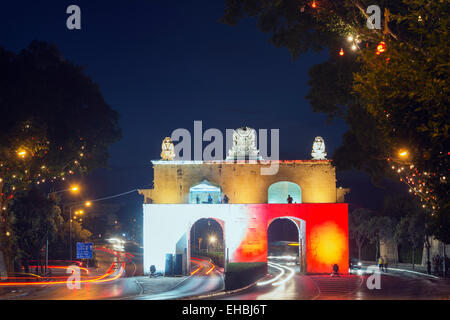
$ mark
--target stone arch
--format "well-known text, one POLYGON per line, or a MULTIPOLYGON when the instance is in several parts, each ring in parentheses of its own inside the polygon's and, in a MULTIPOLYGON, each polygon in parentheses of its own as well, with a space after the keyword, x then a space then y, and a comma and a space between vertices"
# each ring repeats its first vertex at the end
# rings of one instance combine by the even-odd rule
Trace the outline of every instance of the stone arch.
POLYGON ((279 181, 270 185, 268 189, 268 203, 287 203, 288 194, 293 198, 293 203, 302 203, 301 190, 300 186, 298 184, 288 181, 279 181))
POLYGON ((306 272, 306 259, 307 255, 306 246, 306 221, 297 217, 289 216, 281 216, 273 218, 267 221, 266 231, 268 240, 268 233, 270 225, 276 220, 280 220, 283 219, 291 221, 297 227, 298 233, 298 242, 299 244, 298 249, 300 272, 306 272))
POLYGON ((205 179, 198 183, 197 183, 190 187, 189 192, 189 203, 193 204, 197 204, 208 203, 208 198, 211 194, 212 203, 222 203, 222 189, 220 186, 216 185, 205 179))
POLYGON ((216 222, 220 227, 222 235, 222 241, 224 256, 224 260, 225 258, 226 238, 225 225, 225 221, 221 219, 217 218, 216 218, 211 215, 212 216, 206 216, 196 217, 198 218, 190 223, 189 222, 187 233, 187 265, 188 274, 191 267, 191 261, 192 253, 193 239, 191 238, 193 229, 194 227, 199 221, 204 220, 212 220, 216 222))

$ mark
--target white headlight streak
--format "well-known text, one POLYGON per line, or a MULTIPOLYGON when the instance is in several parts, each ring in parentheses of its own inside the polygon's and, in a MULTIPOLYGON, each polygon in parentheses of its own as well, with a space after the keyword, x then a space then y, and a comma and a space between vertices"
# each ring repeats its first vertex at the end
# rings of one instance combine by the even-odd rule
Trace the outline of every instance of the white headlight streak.
POLYGON ((272 279, 266 281, 258 282, 257 285, 260 286, 266 285, 272 283, 276 281, 281 277, 283 276, 285 272, 283 268, 282 267, 269 262, 268 265, 280 271, 280 272, 277 276, 272 279))
POLYGON ((278 286, 283 284, 290 280, 295 274, 295 270, 293 268, 285 267, 287 266, 277 265, 284 268, 288 270, 289 274, 285 279, 272 283, 273 286, 278 286))

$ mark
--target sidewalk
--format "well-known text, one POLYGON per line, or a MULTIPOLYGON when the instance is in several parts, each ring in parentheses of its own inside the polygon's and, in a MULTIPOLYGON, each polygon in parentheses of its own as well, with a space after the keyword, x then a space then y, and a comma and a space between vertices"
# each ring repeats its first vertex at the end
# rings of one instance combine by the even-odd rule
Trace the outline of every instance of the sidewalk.
MULTIPOLYGON (((399 271, 409 271, 423 274, 429 276, 427 272, 427 267, 419 264, 414 264, 414 269, 412 268, 412 264, 408 263, 393 263, 388 265, 388 269, 399 271)), ((363 265, 376 265, 378 264, 374 261, 362 261, 363 265)), ((432 273, 431 276, 437 277, 436 275, 432 273)))

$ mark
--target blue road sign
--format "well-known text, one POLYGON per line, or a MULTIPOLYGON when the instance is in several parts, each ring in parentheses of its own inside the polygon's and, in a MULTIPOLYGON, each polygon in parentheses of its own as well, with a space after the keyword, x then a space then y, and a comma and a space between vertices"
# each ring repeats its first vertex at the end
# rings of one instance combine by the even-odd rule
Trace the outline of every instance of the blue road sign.
POLYGON ((87 243, 77 242, 77 259, 92 259, 93 257, 93 243, 87 243))

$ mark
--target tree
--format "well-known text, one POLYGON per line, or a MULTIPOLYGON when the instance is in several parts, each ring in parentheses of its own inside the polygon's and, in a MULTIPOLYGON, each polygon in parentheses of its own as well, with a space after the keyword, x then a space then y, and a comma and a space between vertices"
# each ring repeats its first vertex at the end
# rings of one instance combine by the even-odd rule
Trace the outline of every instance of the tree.
POLYGON ((358 249, 358 260, 361 261, 361 251, 364 244, 367 240, 367 238, 369 231, 368 227, 369 227, 368 221, 370 220, 371 215, 369 211, 363 208, 359 208, 350 212, 349 219, 349 232, 350 238, 354 239, 358 249))
POLYGON ((412 247, 412 264, 413 270, 415 265, 415 253, 417 248, 424 243, 425 239, 425 216, 423 212, 419 212, 419 213, 407 218, 408 224, 407 234, 408 234, 407 238, 412 247))
POLYGON ((338 169, 363 169, 370 173, 376 182, 381 176, 395 177, 405 184, 433 212, 431 225, 437 238, 449 243, 450 234, 441 231, 450 229, 450 197, 446 176, 449 165, 448 112, 448 76, 449 46, 448 35, 449 7, 446 1, 407 0, 392 2, 385 9, 383 30, 371 30, 366 27, 367 17, 366 8, 370 5, 384 5, 385 1, 341 0, 321 0, 313 3, 307 0, 283 0, 279 1, 263 0, 227 0, 225 12, 222 22, 233 25, 246 16, 257 17, 260 30, 271 34, 271 42, 278 47, 287 47, 295 59, 308 50, 321 50, 328 47, 330 55, 329 61, 312 67, 310 71, 310 90, 307 97, 310 101, 313 111, 328 114, 330 118, 343 117, 349 125, 349 131, 343 136, 343 145, 337 149, 333 157, 338 169), (337 55, 341 48, 346 48, 343 56, 337 55), (399 156, 402 147, 409 152, 399 156))
POLYGON ((380 217, 378 216, 372 216, 367 222, 368 232, 367 236, 370 242, 370 243, 375 244, 376 249, 375 254, 375 261, 377 261, 379 255, 380 239, 380 217))
MULTIPOLYGON (((66 60, 55 46, 34 40, 27 48, 16 54, 0 48, 0 107, 2 111, 0 118, 0 209, 0 221, 8 222, 8 204, 19 191, 29 190, 33 186, 43 185, 48 191, 53 183, 58 183, 78 174, 84 174, 98 167, 105 166, 109 155, 107 148, 121 137, 121 131, 118 125, 118 115, 105 101, 98 86, 84 72, 83 68, 66 60)), ((2 223, 0 227, 0 248, 5 249, 3 247, 6 224, 2 223)))
POLYGON ((0 118, 0 172, 3 206, 17 191, 32 184, 61 181, 77 173, 85 173, 100 166, 106 166, 109 145, 120 138, 121 132, 118 126, 118 114, 105 102, 97 85, 84 73, 82 68, 64 59, 56 47, 43 42, 33 41, 28 48, 16 54, 7 51, 0 47, 0 67, 2 71, 0 75, 0 110, 14 110, 14 112, 4 112, 0 118))
POLYGON ((399 245, 407 242, 408 222, 406 217, 400 219, 395 228, 394 235, 392 240, 395 246, 396 250, 396 265, 398 265, 399 259, 399 245))
POLYGON ((36 265, 40 265, 39 261, 41 256, 40 251, 44 246, 48 238, 51 242, 55 238, 57 231, 58 224, 61 220, 60 211, 53 201, 46 198, 45 194, 34 188, 32 190, 20 192, 11 203, 9 219, 9 225, 11 233, 10 238, 11 244, 15 252, 15 256, 16 268, 24 264, 26 272, 28 272, 28 260, 36 260, 36 265))

